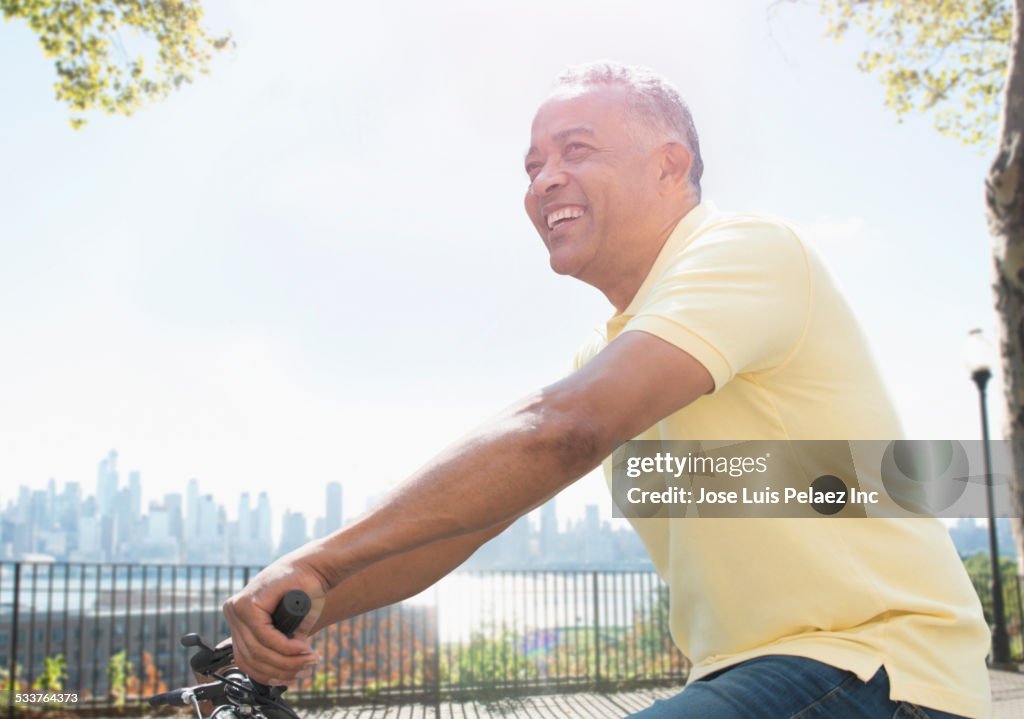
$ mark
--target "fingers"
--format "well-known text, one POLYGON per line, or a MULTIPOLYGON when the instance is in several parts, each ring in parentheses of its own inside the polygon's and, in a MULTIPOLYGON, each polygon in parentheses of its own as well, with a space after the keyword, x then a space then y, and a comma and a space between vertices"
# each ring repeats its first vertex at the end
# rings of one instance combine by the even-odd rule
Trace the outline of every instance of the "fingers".
POLYGON ((239 667, 254 680, 266 684, 286 684, 300 676, 303 671, 312 669, 319 661, 310 644, 302 639, 290 639, 272 627, 269 613, 256 605, 242 592, 226 601, 223 608, 231 630, 235 660, 239 667))
POLYGON ((315 666, 318 660, 306 635, 314 625, 324 607, 326 590, 322 576, 290 555, 266 567, 239 592, 224 603, 223 610, 231 630, 234 647, 234 656, 239 667, 253 679, 264 684, 280 684, 289 682, 315 666), (300 589, 306 592, 311 601, 310 611, 293 638, 288 638, 272 626, 271 614, 288 590, 300 589))
MULTIPOLYGON (((270 646, 271 642, 267 638, 267 632, 256 633, 244 624, 239 624, 233 631, 236 661, 239 667, 254 680, 267 684, 286 684, 298 677, 303 670, 315 666, 319 660, 311 650, 300 644, 299 651, 284 653, 270 646)), ((272 628, 269 633, 280 635, 272 628)))

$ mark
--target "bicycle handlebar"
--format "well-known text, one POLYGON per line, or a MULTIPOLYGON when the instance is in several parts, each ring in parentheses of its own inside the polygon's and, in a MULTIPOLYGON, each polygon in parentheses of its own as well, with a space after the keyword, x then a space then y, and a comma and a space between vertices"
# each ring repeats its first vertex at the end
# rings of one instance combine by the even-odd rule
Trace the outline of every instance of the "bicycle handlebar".
POLYGON ((308 613, 311 607, 310 597, 303 590, 291 590, 283 596, 272 614, 272 624, 277 630, 290 638, 308 613))
MULTIPOLYGON (((263 705, 275 704, 286 687, 273 687, 256 682, 237 671, 230 680, 213 673, 233 662, 233 649, 230 640, 222 646, 215 648, 208 647, 197 634, 191 633, 183 636, 180 641, 184 647, 198 647, 198 651, 190 658, 190 665, 197 673, 216 676, 218 681, 173 690, 148 697, 149 706, 188 706, 206 700, 239 699, 237 689, 244 689, 239 679, 251 685, 252 703, 263 705), (229 686, 237 690, 231 692, 229 686)), ((308 613, 311 605, 308 595, 303 590, 291 590, 282 597, 271 616, 273 627, 290 638, 308 613)))
POLYGON ((177 706, 186 706, 190 703, 183 696, 190 690, 182 688, 155 695, 148 698, 148 702, 150 706, 160 706, 164 705, 177 706))
POLYGON ((190 706, 193 697, 199 701, 214 701, 222 699, 225 695, 224 683, 218 681, 196 686, 176 689, 153 696, 148 699, 150 706, 168 705, 173 706, 190 706))

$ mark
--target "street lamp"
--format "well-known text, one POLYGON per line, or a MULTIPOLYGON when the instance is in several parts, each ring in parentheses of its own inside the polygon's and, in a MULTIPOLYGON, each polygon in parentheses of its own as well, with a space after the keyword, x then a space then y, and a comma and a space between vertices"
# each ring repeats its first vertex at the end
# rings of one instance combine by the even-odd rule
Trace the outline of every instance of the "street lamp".
POLYGON ((969 332, 965 350, 965 359, 973 381, 978 388, 985 463, 992 604, 993 623, 992 632, 992 661, 994 665, 1006 665, 1010 663, 1009 641, 1006 627, 1001 574, 999 569, 998 552, 990 452, 990 443, 987 416, 986 387, 991 375, 990 359, 992 355, 992 348, 983 336, 980 329, 973 329, 969 332))

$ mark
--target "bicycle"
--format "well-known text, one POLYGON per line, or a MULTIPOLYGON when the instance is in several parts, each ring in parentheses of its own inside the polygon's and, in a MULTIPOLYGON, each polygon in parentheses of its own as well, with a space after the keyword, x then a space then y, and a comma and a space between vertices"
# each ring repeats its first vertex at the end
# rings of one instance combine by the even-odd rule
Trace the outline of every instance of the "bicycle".
MULTIPOLYGON (((286 686, 270 686, 254 681, 238 669, 230 666, 233 662, 233 648, 229 640, 222 646, 212 648, 205 644, 199 634, 189 633, 180 638, 182 646, 199 648, 189 659, 192 670, 201 675, 213 677, 215 681, 171 690, 148 698, 149 706, 194 706, 197 719, 300 719, 296 714, 281 698, 286 686), (215 703, 215 709, 205 718, 200 705, 201 700, 215 703)), ((290 637, 311 608, 308 594, 300 590, 291 590, 282 598, 272 615, 273 626, 282 633, 290 637)))

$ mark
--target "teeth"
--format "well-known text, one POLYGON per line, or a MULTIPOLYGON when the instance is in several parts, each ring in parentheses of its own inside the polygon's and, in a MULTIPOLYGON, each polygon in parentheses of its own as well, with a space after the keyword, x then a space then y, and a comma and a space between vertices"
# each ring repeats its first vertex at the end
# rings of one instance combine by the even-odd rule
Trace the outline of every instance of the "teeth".
POLYGON ((554 225, 561 220, 570 219, 575 219, 581 217, 584 213, 583 209, 579 207, 567 207, 559 209, 547 216, 547 224, 549 229, 553 229, 554 225))

